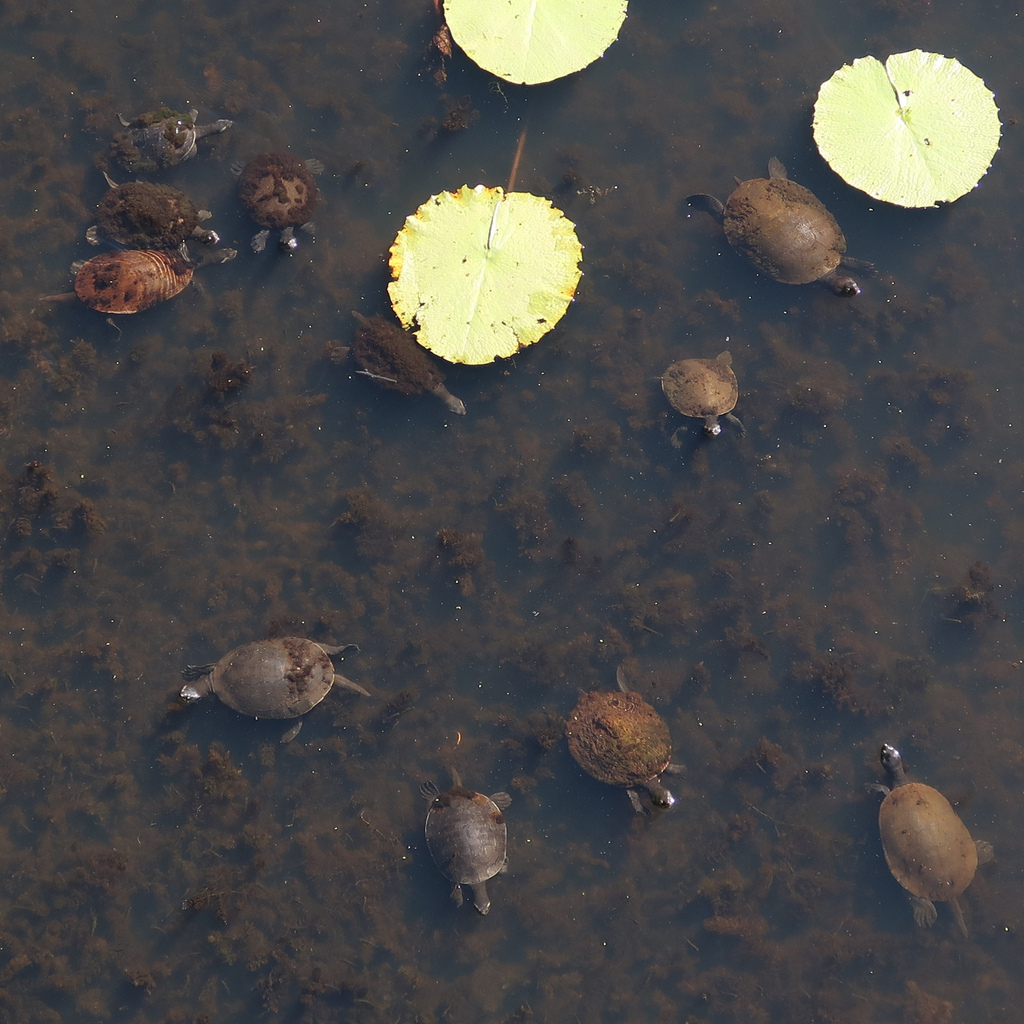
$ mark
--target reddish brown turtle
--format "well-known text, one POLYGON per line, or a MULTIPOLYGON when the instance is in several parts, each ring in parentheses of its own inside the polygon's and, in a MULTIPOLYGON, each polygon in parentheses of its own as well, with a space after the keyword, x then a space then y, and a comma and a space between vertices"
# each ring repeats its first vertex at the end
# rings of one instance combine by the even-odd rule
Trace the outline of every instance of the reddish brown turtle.
POLYGON ((246 644, 231 651, 215 663, 198 666, 187 666, 182 675, 188 682, 180 692, 180 699, 190 703, 211 692, 235 711, 256 718, 286 719, 301 716, 320 703, 335 684, 362 695, 370 695, 363 687, 336 673, 330 658, 356 645, 328 646, 300 637, 284 637, 246 644))
POLYGON ((464 788, 457 772, 452 771, 454 786, 442 794, 433 782, 425 782, 420 789, 421 795, 430 801, 425 823, 425 838, 433 860, 440 871, 455 884, 450 895, 458 907, 463 904, 462 885, 471 887, 475 908, 485 916, 491 907, 485 883, 492 877, 507 870, 507 829, 503 812, 511 803, 511 797, 504 791, 489 796, 464 788))
POLYGON ((840 268, 859 269, 868 273, 873 269, 870 263, 845 256, 846 239, 835 218, 810 190, 790 180, 783 164, 773 156, 768 165, 769 178, 737 179, 737 187, 724 203, 709 194, 695 194, 687 197, 690 205, 707 211, 722 224, 729 244, 749 259, 758 270, 777 281, 789 284, 802 284, 821 281, 839 295, 850 296, 859 294, 861 289, 852 276, 840 268))
POLYGON ((96 208, 97 223, 88 229, 86 236, 90 243, 98 244, 103 240, 134 249, 174 249, 187 239, 192 238, 205 244, 216 244, 220 240, 215 232, 200 226, 200 221, 210 218, 209 212, 200 210, 186 194, 171 186, 141 181, 118 184, 106 176, 110 188, 96 208))
POLYGON ((192 158, 196 154, 198 141, 207 136, 223 132, 232 126, 232 120, 222 119, 207 125, 197 125, 195 120, 199 113, 194 108, 181 113, 165 106, 128 121, 118 115, 125 130, 116 135, 110 146, 109 155, 112 160, 131 173, 148 173, 177 165, 192 158))
POLYGON ((937 920, 936 901, 948 901, 960 931, 966 937, 968 932, 958 898, 973 880, 978 864, 992 858, 991 844, 973 840, 964 824, 943 795, 930 786, 908 781, 899 750, 887 744, 881 748, 880 759, 887 772, 890 786, 872 784, 871 788, 886 794, 879 811, 879 826, 885 860, 893 876, 909 893, 916 924, 929 927, 937 920))
POLYGON ((690 358, 677 361, 666 370, 661 379, 663 390, 671 405, 683 415, 703 420, 705 433, 712 437, 721 434, 720 417, 724 417, 743 433, 743 425, 732 412, 738 398, 738 382, 732 367, 731 354, 727 351, 721 353, 714 359, 690 358))
MULTIPOLYGON (((192 261, 184 250, 133 250, 127 249, 102 253, 75 267, 74 294, 89 307, 98 311, 113 314, 132 314, 144 311, 181 293, 191 282, 195 269, 200 265, 192 261)), ((235 250, 224 249, 216 252, 205 262, 224 262, 236 256, 235 250)), ((46 296, 51 299, 61 299, 65 296, 46 296)))
POLYGON ((617 674, 618 692, 592 691, 581 695, 566 724, 566 734, 570 752, 579 765, 596 779, 607 784, 626 788, 635 812, 645 812, 636 789, 644 789, 655 806, 668 809, 676 803, 675 798, 659 778, 664 772, 680 773, 685 769, 671 762, 672 746, 668 726, 656 710, 637 693, 627 691, 621 668, 617 674))
POLYGON ((285 250, 294 250, 298 244, 294 228, 301 227, 311 230, 310 218, 319 200, 319 192, 312 174, 322 169, 318 161, 305 162, 288 153, 268 152, 254 157, 240 171, 238 185, 240 199, 250 215, 263 229, 252 238, 251 245, 255 252, 261 252, 265 247, 271 230, 280 231, 279 247, 285 250))
POLYGON ((361 368, 358 372, 388 388, 408 395, 430 393, 441 399, 450 412, 460 415, 467 413, 464 403, 448 391, 444 383, 444 377, 432 359, 408 332, 378 314, 368 318, 354 312, 358 325, 351 349, 351 355, 361 368))

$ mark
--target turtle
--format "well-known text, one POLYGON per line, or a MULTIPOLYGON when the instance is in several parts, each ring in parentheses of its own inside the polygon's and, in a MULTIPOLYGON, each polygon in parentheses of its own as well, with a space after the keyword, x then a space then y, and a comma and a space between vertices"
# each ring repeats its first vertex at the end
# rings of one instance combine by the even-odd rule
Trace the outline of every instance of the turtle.
POLYGON ((707 211, 721 223, 731 246, 750 259, 758 270, 781 283, 802 284, 820 281, 842 296, 856 296, 862 291, 852 276, 842 271, 841 267, 871 272, 873 264, 845 256, 846 239, 834 217, 811 191, 788 178, 785 166, 773 156, 768 163, 768 178, 736 179, 737 187, 724 203, 710 195, 696 194, 686 197, 690 205, 707 211))
POLYGON ((197 141, 207 136, 224 132, 232 126, 233 120, 221 119, 206 125, 197 125, 195 121, 199 111, 192 109, 182 113, 166 107, 162 107, 129 121, 117 115, 125 130, 117 134, 111 142, 109 152, 110 159, 131 173, 147 173, 174 166, 190 159, 197 153, 197 141))
POLYGON ((881 747, 880 760, 888 774, 890 785, 870 784, 869 789, 886 794, 879 810, 879 827, 885 860, 895 879, 909 892, 917 926, 931 926, 938 919, 934 901, 948 901, 961 934, 967 938, 968 931, 957 897, 970 885, 978 865, 992 858, 991 844, 972 839, 966 827, 943 795, 928 785, 908 781, 900 752, 893 746, 886 744, 881 747))
POLYGON ((294 228, 301 227, 311 230, 310 218, 319 200, 319 192, 313 177, 323 166, 317 161, 305 162, 290 154, 277 152, 266 152, 253 157, 239 172, 238 188, 241 201, 250 215, 263 229, 252 238, 251 245, 254 252, 261 252, 265 248, 271 229, 280 231, 279 247, 284 250, 294 250, 298 245, 294 228))
POLYGON ((594 778, 607 784, 626 788, 633 808, 638 814, 645 811, 636 789, 644 789, 655 806, 668 809, 676 803, 676 799, 662 783, 660 777, 665 772, 678 774, 684 772, 683 766, 671 763, 672 746, 667 724, 654 708, 637 693, 628 691, 621 668, 617 672, 618 692, 593 691, 582 694, 567 721, 565 730, 570 752, 579 765, 594 778))
POLYGON ((465 416, 466 410, 464 403, 448 391, 444 384, 444 377, 431 358, 409 333, 378 314, 371 317, 365 317, 353 311, 358 324, 351 351, 352 358, 362 367, 357 372, 367 376, 387 387, 408 395, 429 392, 442 400, 450 412, 465 416))
POLYGON ((452 770, 453 786, 443 794, 431 780, 420 786, 420 794, 430 801, 424 827, 427 846, 438 869, 454 883, 451 897, 458 907, 463 903, 462 885, 467 885, 472 889, 474 905, 480 914, 487 915, 491 906, 485 883, 495 875, 507 871, 507 829, 503 812, 512 803, 509 794, 502 791, 489 796, 463 788, 458 772, 452 770))
POLYGON ((334 684, 369 697, 366 689, 336 673, 330 658, 357 645, 330 646, 299 637, 283 637, 245 644, 231 651, 215 663, 197 666, 187 666, 181 674, 189 682, 179 691, 182 701, 192 702, 211 692, 235 711, 256 718, 290 719, 303 715, 323 700, 334 684))
POLYGON ((723 417, 745 434, 742 423, 732 412, 738 398, 738 385, 729 351, 723 351, 715 359, 691 358, 680 360, 670 365, 661 378, 662 388, 671 405, 685 416, 698 418, 704 420, 704 432, 710 436, 717 436, 723 431, 718 417, 723 417))
POLYGON ((217 244, 220 240, 216 232, 201 227, 199 223, 212 215, 207 211, 201 211, 184 192, 167 185, 141 181, 118 184, 105 174, 109 189, 96 208, 97 223, 88 229, 86 237, 91 244, 97 245, 105 240, 121 246, 138 249, 175 249, 189 237, 206 244, 217 244))
POLYGON ((75 273, 74 294, 44 296, 55 301, 77 297, 93 310, 113 314, 132 314, 141 312, 177 295, 189 285, 196 269, 210 262, 226 262, 238 254, 233 249, 223 249, 210 254, 209 259, 198 262, 192 260, 183 245, 177 250, 146 250, 120 249, 100 254, 86 261, 72 265, 75 273))

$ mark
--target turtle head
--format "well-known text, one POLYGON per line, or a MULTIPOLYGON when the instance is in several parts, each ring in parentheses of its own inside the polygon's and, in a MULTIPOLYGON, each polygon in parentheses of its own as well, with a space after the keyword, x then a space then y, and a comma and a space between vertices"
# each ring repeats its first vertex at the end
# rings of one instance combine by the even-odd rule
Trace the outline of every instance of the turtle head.
POLYGON ((861 288, 853 277, 848 274, 835 271, 824 278, 824 280, 836 295, 848 297, 856 296, 861 294, 861 288))
POLYGON ((707 436, 712 437, 716 437, 722 433, 722 428, 716 415, 710 415, 704 418, 704 431, 707 436))
POLYGON ((664 809, 668 809, 675 805, 676 799, 672 793, 662 784, 659 778, 654 778, 645 784, 645 788, 650 796, 654 806, 664 809))
POLYGON ((179 698, 186 703, 190 703, 199 699, 204 695, 194 684, 188 682, 181 690, 179 694, 179 698))
POLYGON ((889 777, 890 783, 893 788, 903 785, 907 782, 906 775, 900 752, 893 745, 883 744, 880 753, 880 760, 889 777))

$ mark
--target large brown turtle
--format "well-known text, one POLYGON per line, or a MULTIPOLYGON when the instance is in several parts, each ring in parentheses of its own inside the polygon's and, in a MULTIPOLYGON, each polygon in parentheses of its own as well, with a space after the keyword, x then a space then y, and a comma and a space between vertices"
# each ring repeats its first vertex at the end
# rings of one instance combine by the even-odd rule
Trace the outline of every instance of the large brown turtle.
POLYGON ((960 931, 966 937, 968 932, 957 897, 970 885, 979 864, 992 858, 991 844, 973 841, 964 824, 943 795, 930 786, 908 781, 899 750, 887 744, 881 748, 880 759, 888 774, 890 786, 872 784, 869 788, 886 794, 879 811, 879 826, 885 859, 894 877, 909 892, 916 924, 929 927, 938 919, 934 901, 949 902, 960 931))
POLYGON ((182 675, 188 682, 179 693, 181 699, 189 703, 211 692, 237 712, 257 718, 287 719, 301 716, 322 701, 334 684, 368 697, 364 688, 335 672, 330 658, 356 645, 329 646, 299 637, 284 637, 246 644, 231 651, 215 663, 198 666, 187 666, 182 675))
POLYGON ((501 792, 487 796, 464 788, 457 772, 452 770, 453 787, 442 794, 433 782, 425 782, 420 789, 420 794, 430 801, 425 823, 425 838, 432 857, 439 870, 454 883, 451 896, 458 907, 463 904, 462 885, 471 886, 475 908, 484 916, 489 912, 490 902, 486 888, 486 881, 507 869, 507 829, 502 811, 512 803, 509 793, 501 792))
POLYGON ((197 125, 195 119, 199 113, 194 108, 181 113, 165 106, 128 121, 118 115, 124 130, 116 135, 110 146, 109 155, 112 160, 131 173, 147 173, 174 166, 192 158, 197 153, 197 142, 207 136, 223 132, 232 126, 232 120, 222 119, 207 125, 197 125))
POLYGON ((217 250, 198 263, 192 260, 183 246, 178 250, 141 250, 125 249, 102 253, 86 261, 72 265, 75 276, 73 293, 44 296, 46 300, 60 301, 77 298, 95 311, 113 314, 132 314, 144 311, 179 294, 189 285, 196 269, 209 263, 227 262, 237 254, 233 249, 217 250))
POLYGON ((250 242, 254 252, 261 252, 265 247, 271 230, 279 230, 279 247, 284 250, 294 250, 299 245, 294 230, 299 226, 311 231, 310 219, 319 199, 319 191, 312 175, 323 168, 318 161, 303 161, 289 153, 270 152, 256 155, 240 170, 238 182, 239 197, 250 215, 262 228, 250 242))
POLYGON ((676 803, 675 798, 659 778, 664 772, 682 773, 682 766, 671 763, 672 746, 667 724, 654 708, 637 693, 628 691, 621 668, 617 673, 618 692, 592 691, 581 695, 566 724, 566 734, 570 752, 579 765, 596 779, 607 784, 626 788, 632 805, 637 813, 645 813, 636 789, 645 789, 655 806, 668 809, 676 803))
POLYGON ((732 413, 738 398, 738 383, 734 372, 730 353, 726 350, 713 359, 689 358, 677 361, 667 368, 661 379, 663 391, 673 407, 685 416, 703 419, 705 433, 711 436, 719 435, 722 429, 718 419, 723 416, 743 433, 743 424, 732 413))
POLYGON ((789 284, 802 284, 819 281, 827 285, 838 295, 850 296, 860 294, 860 285, 842 267, 870 271, 873 264, 845 256, 846 239, 834 217, 810 190, 790 180, 783 164, 774 156, 768 163, 769 178, 737 179, 737 187, 724 203, 707 193, 687 196, 690 205, 707 211, 723 225, 727 239, 732 247, 749 258, 758 270, 777 281, 789 284))

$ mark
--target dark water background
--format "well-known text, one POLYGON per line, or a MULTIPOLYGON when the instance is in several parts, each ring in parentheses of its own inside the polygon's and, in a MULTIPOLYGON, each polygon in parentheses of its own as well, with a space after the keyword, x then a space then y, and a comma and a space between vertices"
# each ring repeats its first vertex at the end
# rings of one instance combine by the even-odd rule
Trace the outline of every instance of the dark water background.
POLYGON ((1024 526, 1020 318, 1021 17, 1019 3, 932 4, 916 0, 690 4, 635 0, 619 40, 597 64, 568 80, 529 89, 497 83, 456 54, 439 83, 431 3, 62 4, 0 2, 0 511, 0 686, 0 1019, 5 1021, 698 1022, 1017 1022, 1024 1002, 1022 876, 1024 526), (506 364, 449 370, 448 384, 469 409, 453 419, 436 400, 387 393, 327 355, 352 339, 351 311, 386 312, 386 252, 407 214, 438 190, 505 182, 522 127, 529 130, 517 187, 554 198, 587 247, 578 299, 553 334, 506 364), (816 88, 843 62, 919 47, 958 57, 995 90, 1005 127, 1001 151, 977 191, 942 210, 898 211, 846 187, 818 158, 808 125, 816 88), (100 313, 37 301, 64 288, 105 185, 95 165, 117 121, 165 103, 236 123, 162 180, 188 189, 242 254, 169 303, 111 326, 100 313), (880 268, 857 300, 764 281, 728 250, 711 218, 688 214, 684 196, 760 174, 773 154, 835 211, 854 253, 880 268), (933 930, 918 929, 880 854, 872 781, 882 741, 899 744, 914 775, 951 795, 972 832, 997 850, 963 898, 971 937, 960 938, 944 905, 933 930), (369 700, 334 691, 285 746, 280 723, 253 722, 214 702, 179 706, 180 670, 256 638, 290 633, 361 645, 342 670, 374 693, 369 700), (624 794, 584 777, 556 737, 579 689, 613 687, 617 667, 668 719, 685 774, 672 812, 634 817, 624 794), (491 882, 491 916, 454 908, 422 842, 422 779, 445 781, 452 766, 475 788, 509 791, 510 873, 491 882), (273 146, 325 163, 316 237, 293 256, 251 255, 229 165, 273 146), (657 382, 672 360, 732 350, 747 433, 668 444, 678 423, 657 382), (209 385, 213 353, 252 365, 249 386, 221 393, 209 385), (455 133, 437 127, 457 107, 470 125, 455 133))

